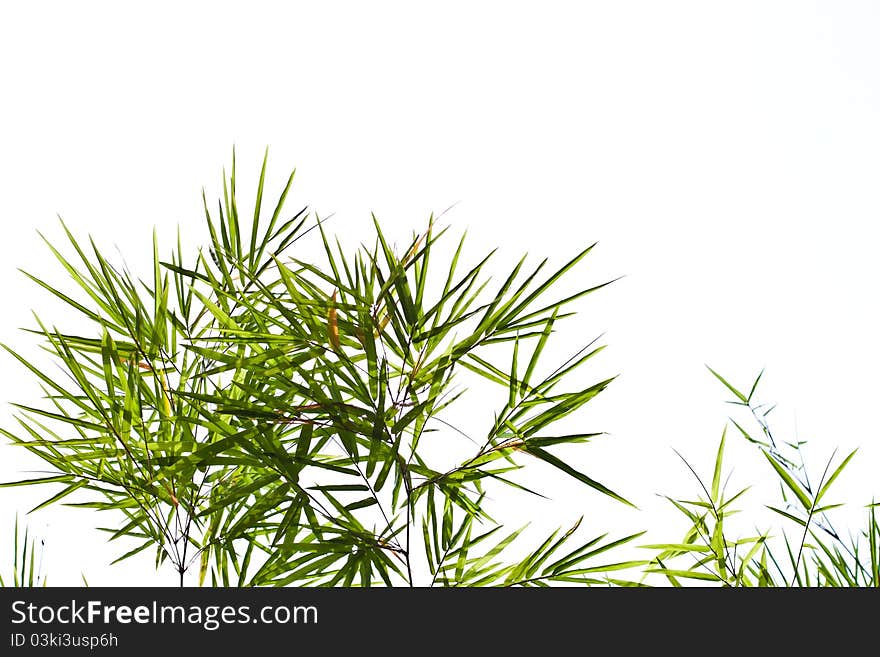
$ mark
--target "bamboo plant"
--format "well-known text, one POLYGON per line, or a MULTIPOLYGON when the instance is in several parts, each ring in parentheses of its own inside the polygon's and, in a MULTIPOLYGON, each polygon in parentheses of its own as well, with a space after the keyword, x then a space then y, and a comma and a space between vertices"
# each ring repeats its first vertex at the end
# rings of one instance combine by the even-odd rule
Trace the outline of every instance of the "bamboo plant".
POLYGON ((838 531, 830 515, 843 504, 827 500, 830 489, 856 454, 855 450, 839 459, 834 451, 826 463, 811 476, 804 455, 805 441, 783 441, 773 434, 769 417, 776 406, 758 401, 756 395, 761 375, 757 376, 747 393, 742 392, 714 370, 709 370, 733 396, 729 403, 741 410, 744 417, 729 419, 737 433, 760 451, 778 485, 779 501, 766 507, 784 522, 781 526, 740 537, 729 530, 729 518, 739 512, 735 505, 747 492, 747 488, 727 492, 728 475, 724 476, 724 457, 727 434, 726 427, 719 444, 710 483, 706 483, 682 456, 682 461, 698 483, 698 498, 694 500, 667 498, 688 521, 688 530, 679 542, 643 546, 656 552, 645 572, 661 574, 672 586, 681 586, 688 581, 736 587, 805 587, 880 587, 880 532, 875 503, 867 505, 865 527, 851 535, 838 531))
POLYGON ((45 404, 18 403, 18 429, 2 432, 50 466, 47 475, 13 483, 60 485, 42 505, 62 504, 114 512, 109 537, 137 541, 119 560, 153 549, 157 567, 169 563, 183 585, 185 573, 198 568, 198 582, 219 585, 340 585, 543 586, 554 583, 629 584, 624 574, 643 562, 609 560, 602 555, 640 536, 578 538, 580 521, 551 533, 531 549, 513 546, 523 528, 506 529, 489 514, 487 489, 534 495, 519 479, 523 467, 538 460, 581 482, 588 489, 627 505, 628 500, 554 453, 556 446, 590 442, 599 432, 566 433, 555 429, 611 384, 610 378, 571 388, 572 375, 602 350, 593 340, 559 364, 545 365, 545 347, 576 304, 607 282, 559 295, 559 283, 593 250, 591 245, 547 275, 545 260, 530 269, 523 257, 504 278, 487 274, 492 252, 464 268, 464 236, 445 258, 435 245, 448 232, 432 221, 397 250, 373 216, 374 242, 351 249, 328 237, 321 220, 304 209, 288 214, 283 208, 295 176, 291 174, 270 210, 263 205, 267 158, 263 158, 253 211, 238 212, 235 156, 217 207, 212 210, 203 194, 208 246, 188 255, 179 242, 165 259, 154 235, 152 272, 141 278, 107 258, 91 238, 84 243, 63 225, 72 257, 47 239, 47 245, 69 275, 64 285, 25 275, 83 317, 90 330, 73 332, 37 319, 33 330, 66 376, 61 380, 15 349, 5 347, 45 389, 45 404), (456 402, 468 396, 468 380, 495 385, 503 393, 497 407, 486 409, 486 430, 478 436, 462 430, 456 418, 456 402), (321 241, 323 262, 296 258, 296 241, 304 237, 321 241))

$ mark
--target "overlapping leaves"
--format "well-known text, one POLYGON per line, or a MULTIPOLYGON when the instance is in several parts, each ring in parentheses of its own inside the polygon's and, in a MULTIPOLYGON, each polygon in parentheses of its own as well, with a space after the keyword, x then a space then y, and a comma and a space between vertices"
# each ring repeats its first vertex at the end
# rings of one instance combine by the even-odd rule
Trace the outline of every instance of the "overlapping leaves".
POLYGON ((397 251, 374 218, 375 243, 349 251, 326 235, 321 221, 302 212, 283 214, 292 174, 270 213, 263 205, 266 164, 263 160, 252 219, 238 216, 235 160, 217 210, 205 209, 210 245, 189 259, 180 245, 165 259, 154 239, 152 277, 144 281, 108 261, 92 241, 85 249, 65 227, 73 260, 49 243, 77 290, 59 288, 30 273, 29 277, 82 316, 91 330, 73 334, 37 320, 37 332, 65 375, 60 379, 12 349, 8 349, 44 387, 47 405, 21 404, 18 431, 3 432, 52 466, 49 474, 19 483, 63 484, 43 505, 92 494, 75 505, 115 511, 125 519, 107 532, 138 541, 122 558, 153 548, 158 565, 169 559, 181 577, 198 563, 201 582, 245 585, 499 584, 508 585, 612 581, 610 574, 634 566, 631 562, 594 562, 606 550, 633 539, 593 539, 572 550, 573 530, 554 534, 518 562, 506 556, 518 532, 504 534, 484 504, 486 484, 529 490, 515 479, 517 470, 538 460, 625 504, 623 497, 553 453, 557 445, 589 441, 596 433, 567 434, 553 430, 559 421, 578 411, 611 382, 605 379, 576 390, 563 389, 571 375, 602 349, 591 343, 554 368, 544 366, 542 354, 558 323, 571 316, 571 305, 603 284, 558 296, 558 283, 590 253, 589 246, 559 268, 546 274, 547 260, 529 270, 523 257, 504 278, 487 274, 492 254, 464 268, 464 237, 448 255, 437 251, 443 232, 433 222, 397 251), (455 401, 467 391, 457 382, 468 375, 501 387, 504 401, 491 414, 487 434, 474 438, 456 426, 455 401), (299 260, 289 247, 310 231, 323 244, 323 261, 299 260), (458 454, 462 442, 471 452, 456 463, 439 463, 435 453, 458 454), (428 572, 419 573, 416 553, 426 557, 428 572))
POLYGON ((699 484, 701 494, 697 500, 667 499, 687 518, 689 527, 679 543, 643 546, 657 552, 646 572, 662 574, 675 587, 689 580, 725 586, 820 586, 841 587, 880 586, 880 528, 876 516, 876 504, 868 505, 866 526, 861 532, 847 536, 839 532, 828 515, 842 504, 826 502, 827 492, 855 455, 855 451, 840 459, 833 453, 816 481, 812 481, 803 454, 804 442, 785 443, 775 438, 767 417, 775 407, 755 401, 761 374, 756 378, 746 395, 716 372, 711 372, 735 396, 731 403, 745 410, 758 431, 747 431, 745 421, 732 419, 732 424, 745 439, 759 449, 779 483, 780 501, 767 507, 786 523, 772 533, 768 531, 734 538, 736 531, 730 529, 729 518, 738 512, 734 503, 741 500, 748 488, 728 494, 722 482, 727 431, 722 436, 717 452, 711 484, 707 487, 690 465, 685 463, 699 484))

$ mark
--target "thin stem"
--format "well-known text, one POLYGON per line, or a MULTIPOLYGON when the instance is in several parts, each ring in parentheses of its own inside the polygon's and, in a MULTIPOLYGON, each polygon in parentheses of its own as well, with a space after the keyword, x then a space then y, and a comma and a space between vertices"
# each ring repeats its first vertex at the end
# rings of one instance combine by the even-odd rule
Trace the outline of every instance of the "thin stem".
POLYGON ((410 587, 413 587, 413 578, 411 566, 410 551, 410 544, 411 510, 411 503, 408 495, 406 507, 406 545, 405 560, 407 571, 408 583, 410 587))
MULTIPOLYGON (((794 568, 795 571, 789 586, 793 586, 796 579, 810 523, 812 519, 818 500, 818 494, 812 502, 807 519, 804 525, 804 530, 799 548, 797 557, 794 568)), ((834 452, 827 463, 821 479, 818 485, 820 491, 827 475, 828 470, 834 457, 834 452)))

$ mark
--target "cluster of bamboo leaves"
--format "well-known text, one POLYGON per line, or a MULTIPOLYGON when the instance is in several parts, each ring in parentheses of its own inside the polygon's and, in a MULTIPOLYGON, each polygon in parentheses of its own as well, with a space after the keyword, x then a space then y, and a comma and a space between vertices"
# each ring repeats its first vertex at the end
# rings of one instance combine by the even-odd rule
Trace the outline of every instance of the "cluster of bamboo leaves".
POLYGON ((645 572, 662 574, 672 586, 681 586, 688 581, 735 587, 876 587, 880 586, 880 527, 876 514, 877 503, 867 504, 865 526, 854 533, 838 531, 828 514, 843 505, 827 500, 829 490, 856 454, 855 450, 839 460, 834 452, 825 464, 819 477, 811 479, 804 455, 805 441, 785 442, 775 438, 768 417, 775 406, 756 401, 756 392, 762 375, 757 376, 746 395, 715 371, 710 370, 733 396, 729 403, 741 409, 745 418, 729 420, 736 431, 761 452, 778 483, 779 501, 766 507, 782 520, 779 526, 744 537, 730 530, 730 517, 738 513, 736 502, 741 501, 748 488, 727 492, 728 476, 724 476, 724 457, 727 429, 722 434, 710 483, 706 484, 686 460, 682 459, 700 486, 697 500, 666 498, 687 519, 689 527, 680 542, 644 546, 657 552, 645 572))
POLYGON ((44 404, 16 404, 18 427, 3 434, 47 463, 48 473, 10 485, 53 484, 53 492, 37 509, 54 503, 107 511, 109 538, 136 541, 118 560, 152 549, 158 567, 169 563, 183 583, 186 572, 198 571, 198 582, 219 585, 345 585, 541 586, 553 583, 628 583, 613 576, 643 562, 607 560, 605 553, 640 536, 579 538, 578 523, 530 548, 512 547, 522 529, 507 530, 489 516, 486 486, 533 492, 517 481, 517 471, 531 462, 543 462, 598 492, 628 505, 623 497, 553 453, 558 445, 588 442, 596 433, 567 434, 553 429, 605 389, 610 379, 571 388, 572 374, 602 350, 592 342, 561 363, 545 364, 542 355, 558 324, 572 315, 572 304, 604 285, 558 294, 559 282, 589 254, 590 246, 554 271, 519 260, 506 277, 488 275, 491 254, 464 268, 464 236, 450 256, 437 259, 435 244, 446 234, 432 221, 398 250, 388 240, 374 217, 374 242, 350 250, 326 234, 322 222, 304 209, 288 214, 285 208, 293 173, 273 204, 264 203, 265 157, 253 208, 239 212, 235 157, 216 208, 203 195, 208 241, 206 248, 188 254, 180 244, 164 257, 154 236, 151 275, 140 278, 104 254, 93 240, 80 241, 65 225, 66 248, 45 241, 69 276, 59 285, 31 272, 25 275, 56 297, 90 329, 71 331, 37 317, 34 332, 63 375, 6 346, 46 391, 44 404), (499 387, 504 401, 487 412, 489 430, 477 437, 460 430, 454 412, 469 375, 499 387), (321 241, 323 256, 317 261, 298 259, 296 244, 304 238, 321 241))

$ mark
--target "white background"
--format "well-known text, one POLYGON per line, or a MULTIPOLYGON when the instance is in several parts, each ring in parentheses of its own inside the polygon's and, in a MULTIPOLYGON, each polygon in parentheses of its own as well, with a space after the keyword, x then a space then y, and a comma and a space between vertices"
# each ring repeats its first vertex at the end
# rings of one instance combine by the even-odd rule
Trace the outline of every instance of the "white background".
MULTIPOLYGON (((329 226, 353 247, 368 230, 372 210, 401 242, 424 225, 429 214, 458 204, 443 217, 456 231, 469 229, 472 256, 499 245, 498 273, 523 251, 559 264, 589 242, 601 242, 579 274, 587 284, 626 274, 626 278, 585 301, 559 337, 564 352, 604 331, 608 348, 587 375, 622 374, 580 417, 585 430, 605 430, 611 435, 572 454, 579 467, 636 501, 642 511, 624 511, 577 486, 559 485, 552 504, 523 501, 518 513, 562 523, 585 513, 592 532, 651 529, 656 540, 676 540, 679 528, 655 493, 694 495, 694 483, 671 449, 679 449, 706 476, 727 414, 726 393, 703 368, 706 362, 744 386, 765 366, 764 397, 777 402, 777 432, 810 441, 814 472, 836 446, 862 448, 837 494, 857 507, 876 494, 878 365, 877 251, 880 167, 880 9, 872 2, 808 2, 420 3, 235 3, 32 2, 3 4, 0 14, 0 283, 3 294, 0 342, 28 345, 16 328, 31 324, 29 310, 55 307, 15 270, 20 267, 63 281, 35 230, 59 238, 56 212, 79 234, 93 233, 104 246, 117 246, 134 267, 146 264, 153 225, 168 246, 178 224, 196 244, 202 239, 201 186, 212 199, 236 143, 244 186, 254 180, 264 146, 270 145, 270 183, 276 185, 294 165, 298 172, 291 202, 334 216, 329 226)), ((173 584, 173 573, 155 574, 149 557, 106 568, 120 548, 106 544, 90 511, 59 509, 36 512, 27 522, 44 537, 50 584, 77 584, 82 571, 92 584, 173 584)), ((6 573, 13 518, 51 494, 51 490, 0 489, 0 568, 6 573)), ((9 357, 0 359, 0 401, 34 402, 39 393, 9 357)), ((741 440, 731 441, 736 482, 761 486, 771 474, 741 440)), ((18 449, 0 447, 0 479, 9 480, 38 465, 18 449)), ((4 408, 0 421, 11 427, 11 412, 4 408)), ((545 471, 548 487, 559 478, 545 471)))

